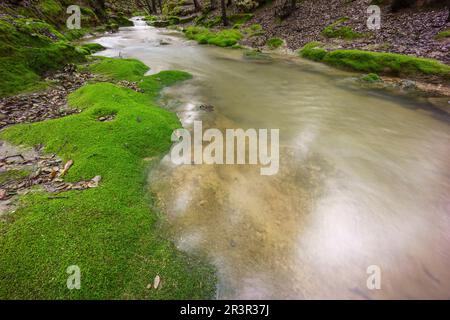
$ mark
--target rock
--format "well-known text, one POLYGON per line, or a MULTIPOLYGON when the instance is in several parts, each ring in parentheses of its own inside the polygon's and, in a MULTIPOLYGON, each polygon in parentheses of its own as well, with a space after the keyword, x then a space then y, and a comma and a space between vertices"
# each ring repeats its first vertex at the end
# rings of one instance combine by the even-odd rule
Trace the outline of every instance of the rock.
POLYGON ((414 90, 416 89, 416 85, 415 81, 409 80, 401 80, 400 85, 401 88, 405 90, 414 90))
POLYGON ((5 200, 7 197, 7 191, 4 189, 0 189, 0 200, 5 200))
POLYGON ((210 112, 214 111, 214 106, 206 104, 203 104, 199 106, 199 109, 205 111, 210 112))
POLYGON ((168 45, 172 44, 169 42, 164 40, 160 40, 159 44, 162 46, 168 45))

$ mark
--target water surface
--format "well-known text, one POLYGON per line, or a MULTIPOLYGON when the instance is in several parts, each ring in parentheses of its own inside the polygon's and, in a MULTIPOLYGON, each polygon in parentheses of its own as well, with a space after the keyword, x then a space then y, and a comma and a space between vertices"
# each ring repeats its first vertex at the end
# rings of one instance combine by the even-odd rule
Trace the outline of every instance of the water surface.
POLYGON ((124 28, 118 33, 96 40, 108 48, 102 55, 138 58, 151 67, 150 74, 169 69, 185 70, 193 74, 195 79, 165 90, 161 103, 178 115, 184 127, 191 128, 194 120, 202 120, 205 128, 280 128, 281 159, 279 174, 272 176, 260 176, 258 166, 173 165, 167 156, 150 176, 151 188, 157 197, 159 206, 167 215, 173 240, 181 250, 205 254, 217 268, 219 277, 217 295, 218 299, 286 299, 347 298, 365 299, 394 298, 450 298, 450 120, 421 101, 358 88, 351 74, 297 58, 276 57, 271 61, 248 61, 243 58, 242 51, 203 46, 184 40, 177 32, 158 30, 139 23, 133 28, 124 28), (371 265, 380 266, 382 273, 381 290, 368 290, 366 268, 371 265), (214 112, 203 111, 198 107, 203 104, 214 105, 214 112))

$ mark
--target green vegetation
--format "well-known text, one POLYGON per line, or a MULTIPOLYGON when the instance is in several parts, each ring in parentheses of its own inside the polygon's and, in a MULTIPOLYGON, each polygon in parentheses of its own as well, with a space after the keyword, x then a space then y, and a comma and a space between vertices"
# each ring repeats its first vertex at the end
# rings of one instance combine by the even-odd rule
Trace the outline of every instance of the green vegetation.
POLYGON ((299 52, 300 56, 314 61, 320 61, 327 55, 327 51, 326 50, 322 48, 322 44, 319 42, 310 42, 305 45, 299 52))
POLYGON ((70 44, 65 37, 52 26, 42 21, 33 19, 21 18, 13 18, 9 16, 1 16, 0 21, 0 96, 10 95, 42 86, 40 75, 46 72, 58 69, 67 63, 84 61, 85 50, 78 50, 75 46, 70 44))
POLYGON ((334 66, 358 71, 381 74, 388 74, 400 76, 438 76, 446 79, 450 79, 450 66, 443 64, 436 60, 391 53, 374 52, 357 50, 337 50, 328 52, 322 47, 320 43, 312 42, 304 46, 299 52, 302 57, 317 61, 321 61, 334 66))
POLYGON ((200 18, 197 22, 198 25, 201 26, 208 28, 211 28, 216 26, 220 24, 221 22, 222 21, 220 16, 216 16, 211 19, 206 19, 200 20, 200 18))
POLYGON ((282 39, 277 37, 274 37, 267 40, 266 44, 271 50, 276 49, 283 45, 283 41, 282 39))
POLYGON ((81 47, 86 50, 87 50, 89 54, 96 53, 96 52, 104 50, 105 48, 101 45, 97 43, 86 43, 88 44, 83 44, 81 47))
POLYGON ((243 30, 243 33, 248 37, 258 36, 263 34, 263 29, 261 25, 259 24, 253 24, 243 30))
POLYGON ((349 18, 345 17, 336 21, 330 25, 325 28, 322 32, 323 35, 328 38, 340 38, 350 40, 362 37, 365 36, 361 33, 355 32, 351 27, 347 26, 342 26, 343 23, 349 20, 349 18))
POLYGON ((105 58, 98 61, 91 69, 118 80, 139 81, 146 93, 140 93, 108 83, 87 84, 69 96, 69 106, 81 109, 82 113, 44 122, 17 125, 7 129, 0 134, 0 138, 19 144, 31 146, 43 143, 47 153, 56 153, 66 161, 73 159, 74 164, 65 177, 65 181, 77 181, 90 179, 97 175, 103 176, 99 187, 82 191, 71 191, 61 194, 64 198, 50 199, 47 192, 34 192, 22 197, 20 208, 11 216, 12 222, 0 222, 0 298, 51 299, 185 299, 210 298, 215 290, 215 279, 214 272, 197 259, 192 259, 181 253, 168 241, 164 239, 164 232, 158 225, 159 215, 148 208, 152 200, 146 196, 145 185, 146 179, 144 158, 157 158, 166 152, 171 144, 170 137, 173 130, 180 125, 175 115, 155 105, 151 98, 156 96, 162 87, 190 78, 188 73, 177 71, 167 71, 147 77, 143 74, 149 69, 137 60, 114 60, 105 58), (78 265, 81 270, 81 290, 68 290, 66 286, 67 277, 66 268, 71 265, 78 265), (163 285, 158 290, 146 288, 156 275, 160 275, 163 285), (99 122, 96 118, 114 113, 115 119, 109 122, 99 122))
POLYGON ((132 81, 137 81, 141 80, 143 76, 150 68, 140 61, 133 59, 113 59, 101 57, 97 57, 95 62, 84 67, 81 67, 81 70, 85 69, 93 73, 100 74, 109 78, 113 80, 119 80, 126 79, 132 81))
POLYGON ((223 47, 229 47, 235 45, 238 41, 242 39, 243 35, 237 30, 233 29, 228 29, 216 32, 211 31, 206 28, 199 27, 195 27, 191 26, 185 30, 185 34, 188 39, 196 40, 199 44, 209 44, 218 46, 223 47))
POLYGON ((55 17, 63 12, 63 9, 60 3, 54 0, 44 0, 46 1, 42 1, 38 4, 38 8, 42 11, 42 13, 47 16, 55 17))
POLYGON ((230 15, 228 18, 229 22, 232 24, 240 24, 242 25, 249 21, 254 15, 250 13, 240 13, 242 14, 238 14, 230 15))
POLYGON ((441 39, 450 38, 450 29, 445 29, 447 30, 444 30, 438 33, 435 37, 435 38, 439 40, 441 39))
POLYGON ((381 78, 375 73, 370 73, 361 77, 362 80, 371 83, 380 82, 381 80, 381 78))
POLYGON ((126 17, 125 16, 123 13, 117 13, 119 14, 115 15, 109 17, 110 22, 110 26, 112 24, 114 24, 120 27, 126 27, 133 26, 134 24, 133 22, 126 17))

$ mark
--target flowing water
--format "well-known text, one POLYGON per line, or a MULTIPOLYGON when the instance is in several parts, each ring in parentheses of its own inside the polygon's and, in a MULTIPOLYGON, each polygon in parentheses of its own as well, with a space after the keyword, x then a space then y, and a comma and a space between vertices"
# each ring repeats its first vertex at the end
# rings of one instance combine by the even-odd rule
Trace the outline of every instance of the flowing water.
POLYGON ((130 57, 140 59, 152 68, 150 73, 171 69, 185 70, 193 74, 195 79, 165 90, 161 103, 167 108, 177 113, 184 127, 191 128, 194 120, 202 120, 204 128, 280 128, 280 172, 275 176, 260 176, 259 166, 241 165, 173 165, 167 155, 150 177, 152 191, 157 195, 159 206, 167 215, 173 240, 181 250, 205 254, 218 271, 217 298, 287 299, 320 298, 450 298, 450 119, 433 110, 423 101, 363 89, 357 86, 352 74, 293 57, 275 57, 271 60, 255 61, 243 59, 242 51, 198 45, 185 39, 177 32, 146 27, 143 22, 136 21, 136 26, 96 40, 109 48, 100 55, 130 57), (373 264, 381 269, 381 290, 369 290, 367 286, 367 268, 373 264), (201 104, 214 105, 214 111, 202 110, 201 104))

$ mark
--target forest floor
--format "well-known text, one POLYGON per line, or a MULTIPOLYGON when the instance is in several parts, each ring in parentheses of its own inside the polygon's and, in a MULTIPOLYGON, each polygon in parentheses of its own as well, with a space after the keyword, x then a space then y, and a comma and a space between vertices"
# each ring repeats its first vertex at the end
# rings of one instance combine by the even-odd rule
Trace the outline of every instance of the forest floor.
POLYGON ((355 0, 351 1, 341 0, 305 0, 297 4, 297 9, 283 21, 274 15, 279 5, 275 2, 264 6, 257 10, 253 18, 249 20, 246 24, 258 24, 262 26, 263 33, 259 36, 249 39, 248 43, 256 47, 263 47, 271 37, 279 37, 285 40, 288 48, 292 50, 297 50, 312 41, 319 41, 336 48, 368 50, 404 54, 410 54, 420 57, 436 59, 445 63, 450 63, 450 38, 437 36, 442 32, 450 28, 449 9, 444 7, 437 8, 407 9, 393 13, 388 6, 381 6, 380 25, 380 30, 368 30, 367 21, 370 15, 366 12, 372 0, 355 0), (337 21, 346 18, 338 27, 351 27, 352 33, 348 34, 324 33, 325 29, 337 21))

